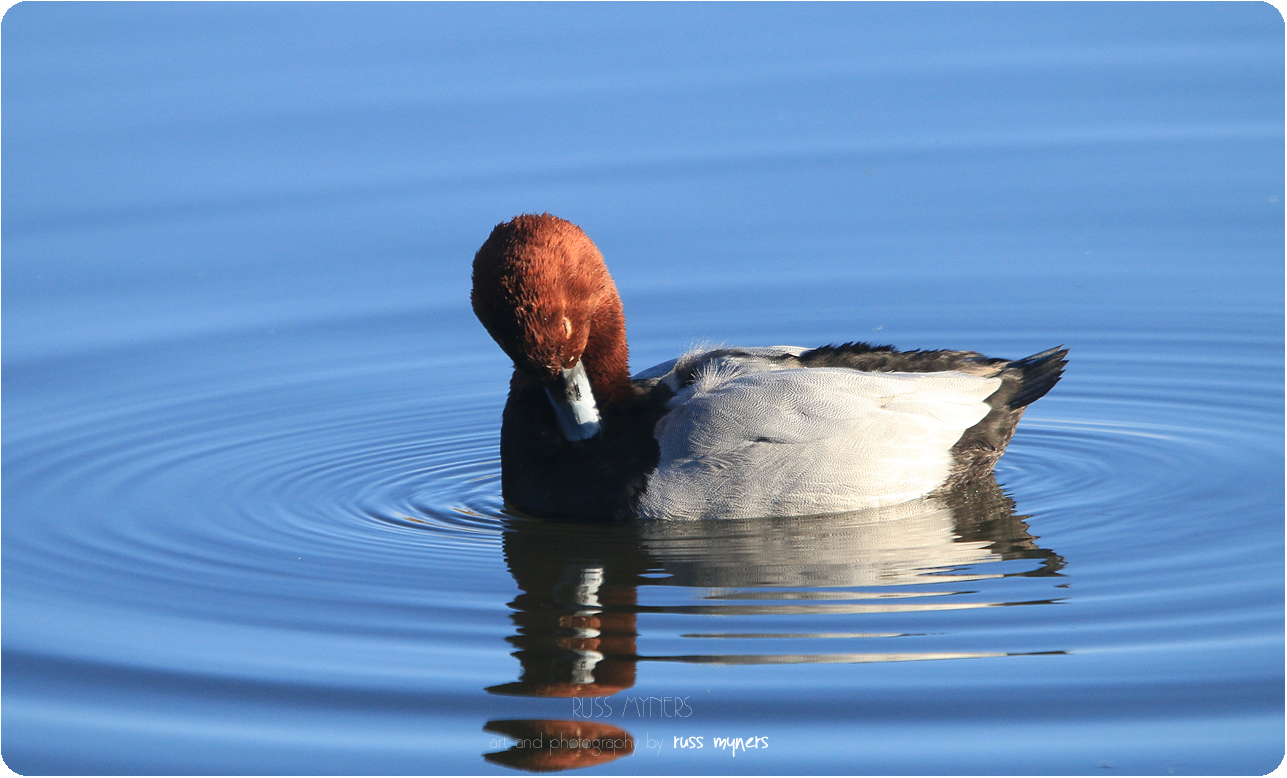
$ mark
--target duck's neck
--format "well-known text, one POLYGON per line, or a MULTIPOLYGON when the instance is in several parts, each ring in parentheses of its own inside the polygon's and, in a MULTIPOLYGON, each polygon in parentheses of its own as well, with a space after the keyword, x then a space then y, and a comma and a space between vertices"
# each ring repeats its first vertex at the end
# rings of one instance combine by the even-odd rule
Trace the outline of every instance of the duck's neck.
POLYGON ((634 396, 628 368, 628 351, 623 310, 620 298, 615 294, 610 294, 600 303, 591 319, 589 336, 582 358, 597 404, 609 408, 619 405, 634 396))

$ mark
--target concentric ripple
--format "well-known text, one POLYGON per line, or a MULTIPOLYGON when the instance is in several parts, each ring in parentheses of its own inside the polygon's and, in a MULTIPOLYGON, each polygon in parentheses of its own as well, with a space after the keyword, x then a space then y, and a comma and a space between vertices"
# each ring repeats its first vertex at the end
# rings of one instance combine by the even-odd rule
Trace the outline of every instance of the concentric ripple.
MULTIPOLYGON (((443 391, 440 362, 385 361, 339 369, 329 364, 241 373, 237 383, 210 383, 175 396, 171 389, 137 392, 115 405, 87 406, 9 439, 5 483, 13 505, 40 506, 39 519, 11 521, 7 541, 9 574, 39 580, 72 596, 204 613, 213 618, 247 618, 243 598, 264 595, 377 605, 422 584, 425 567, 469 576, 498 563, 507 519, 500 497, 496 437, 503 385, 443 391)), ((640 581, 649 587, 866 586, 1001 578, 1039 566, 998 562, 1043 556, 1022 523, 983 534, 963 527, 948 506, 929 505, 892 515, 772 522, 727 522, 645 527, 625 542, 643 544, 660 576, 640 581)), ((1001 482, 1050 514, 1042 522, 1076 545, 1079 536, 1114 535, 1123 512, 1167 518, 1143 508, 1161 497, 1184 503, 1214 488, 1238 495, 1228 484, 1191 477, 1198 469, 1234 480, 1258 416, 1255 412, 1230 413, 1219 427, 1176 424, 1174 408, 1137 402, 1111 405, 1134 415, 1117 419, 1103 413, 1105 402, 1074 379, 1068 396, 1035 407, 998 472, 1001 482)), ((516 537, 563 530, 525 524, 516 537)), ((1050 599, 1031 592, 1008 601, 1050 599)), ((771 613, 762 604, 744 612, 771 613)), ((362 620, 356 607, 344 617, 362 620)))
POLYGON ((5 490, 26 505, 44 506, 30 521, 8 523, 9 575, 39 579, 47 596, 52 585, 73 597, 208 614, 212 618, 246 618, 244 598, 307 592, 307 598, 380 603, 388 590, 412 580, 422 583, 424 567, 469 569, 497 560, 501 526, 494 421, 497 396, 436 396, 426 403, 424 387, 433 364, 393 371, 385 367, 270 378, 231 386, 208 386, 185 397, 134 395, 122 409, 78 408, 76 416, 8 440, 5 490))
MULTIPOLYGON (((891 508, 837 516, 593 526, 536 521, 507 513, 501 500, 497 440, 506 371, 502 360, 469 356, 450 341, 425 349, 443 331, 427 322, 391 338, 369 323, 339 338, 332 323, 298 330, 296 349, 335 357, 280 363, 272 350, 233 333, 226 363, 187 357, 204 347, 191 341, 120 355, 114 373, 127 388, 63 404, 54 390, 9 422, 5 450, 5 579, 11 602, 34 604, 7 622, 6 648, 23 662, 66 661, 217 675, 230 683, 257 674, 283 681, 314 672, 294 654, 321 651, 315 661, 357 684, 463 684, 496 700, 615 695, 663 678, 697 684, 709 668, 764 673, 775 667, 1000 661, 1057 663, 1160 640, 1248 641, 1272 613, 1230 621, 1230 600, 1253 603, 1272 569, 1235 562, 1246 545, 1273 542, 1264 490, 1244 488, 1249 479, 1271 480, 1276 451, 1263 429, 1280 423, 1264 380, 1243 380, 1233 401, 1225 394, 1218 425, 1202 421, 1228 381, 1157 371, 1108 390, 1092 345, 1058 391, 1031 409, 992 483, 891 508), (131 361, 161 359, 172 368, 164 382, 122 382, 131 361), (1134 602, 1186 602, 1180 618, 1167 605, 1144 613, 1114 606, 1128 580, 1134 602), (251 648, 267 639, 245 629, 268 631, 288 652, 264 657, 251 648), (122 627, 154 636, 145 651, 112 629, 122 627), (55 626, 35 614, 93 613, 55 626), (1222 581, 1220 590, 1192 591, 1193 577, 1222 581), (412 670, 446 651, 455 665, 412 670), (224 635, 203 647, 192 636, 224 635), (335 641, 359 641, 335 656, 335 641), (1221 522, 1202 521, 1217 505, 1221 522)), ((1254 347, 1243 357, 1254 374, 1262 371, 1254 347)))

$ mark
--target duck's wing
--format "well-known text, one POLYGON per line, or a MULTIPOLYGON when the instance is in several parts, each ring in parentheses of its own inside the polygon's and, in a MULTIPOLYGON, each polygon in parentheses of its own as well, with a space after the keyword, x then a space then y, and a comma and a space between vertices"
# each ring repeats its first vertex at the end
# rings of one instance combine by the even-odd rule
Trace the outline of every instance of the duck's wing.
POLYGON ((668 360, 636 373, 631 379, 637 384, 654 385, 660 382, 677 391, 682 387, 691 383, 697 372, 714 362, 725 363, 731 361, 744 364, 760 362, 765 369, 782 367, 784 361, 791 360, 791 366, 799 364, 797 358, 810 350, 803 347, 789 346, 714 348, 699 345, 679 357, 668 360))
POLYGON ((1007 446, 1026 407, 1046 394, 1060 379, 1067 363, 1068 349, 1059 346, 1019 360, 988 358, 976 352, 943 350, 923 351, 900 351, 890 346, 881 346, 864 343, 848 343, 820 347, 799 355, 798 365, 810 367, 846 367, 866 372, 958 372, 1001 379, 1001 386, 987 399, 991 409, 983 419, 964 432, 953 448, 953 465, 952 484, 965 483, 989 474, 1007 446))
POLYGON ((639 511, 644 516, 684 518, 819 514, 892 504, 927 494, 943 484, 952 470, 951 449, 964 432, 991 410, 985 401, 1000 385, 1001 379, 954 371, 923 373, 869 373, 847 368, 783 368, 784 360, 767 356, 748 359, 726 356, 705 359, 669 403, 669 411, 654 429, 660 450, 659 464, 640 500, 639 511))
POLYGON ((673 372, 676 365, 682 357, 678 357, 663 362, 641 371, 632 376, 632 381, 636 382, 655 381, 664 377, 673 372))

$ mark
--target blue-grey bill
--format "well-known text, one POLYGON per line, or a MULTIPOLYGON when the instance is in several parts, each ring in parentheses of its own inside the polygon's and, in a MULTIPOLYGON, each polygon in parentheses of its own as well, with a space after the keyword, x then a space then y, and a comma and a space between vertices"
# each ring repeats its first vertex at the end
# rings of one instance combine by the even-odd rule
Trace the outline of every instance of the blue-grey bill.
POLYGON ((560 431, 568 441, 582 441, 592 437, 600 431, 600 417, 592 390, 582 362, 578 362, 574 367, 561 371, 560 379, 553 387, 547 386, 546 392, 554 408, 560 431))

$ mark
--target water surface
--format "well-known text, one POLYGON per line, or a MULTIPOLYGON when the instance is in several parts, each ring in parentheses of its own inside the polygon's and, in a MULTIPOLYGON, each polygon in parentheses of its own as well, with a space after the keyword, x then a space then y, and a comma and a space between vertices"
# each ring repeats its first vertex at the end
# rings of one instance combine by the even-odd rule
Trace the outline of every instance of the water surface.
POLYGON ((1283 21, 1269 5, 214 5, 18 5, 4 17, 4 447, 4 761, 19 773, 494 773, 579 767, 590 773, 1268 773, 1283 757, 1283 21), (599 527, 535 521, 504 510, 496 440, 510 367, 468 311, 469 260, 493 224, 521 212, 547 210, 582 224, 603 250, 624 298, 635 370, 699 343, 810 345, 857 340, 1019 357, 1062 343, 1073 351, 1066 378, 1030 410, 992 481, 961 497, 835 517, 599 527))

